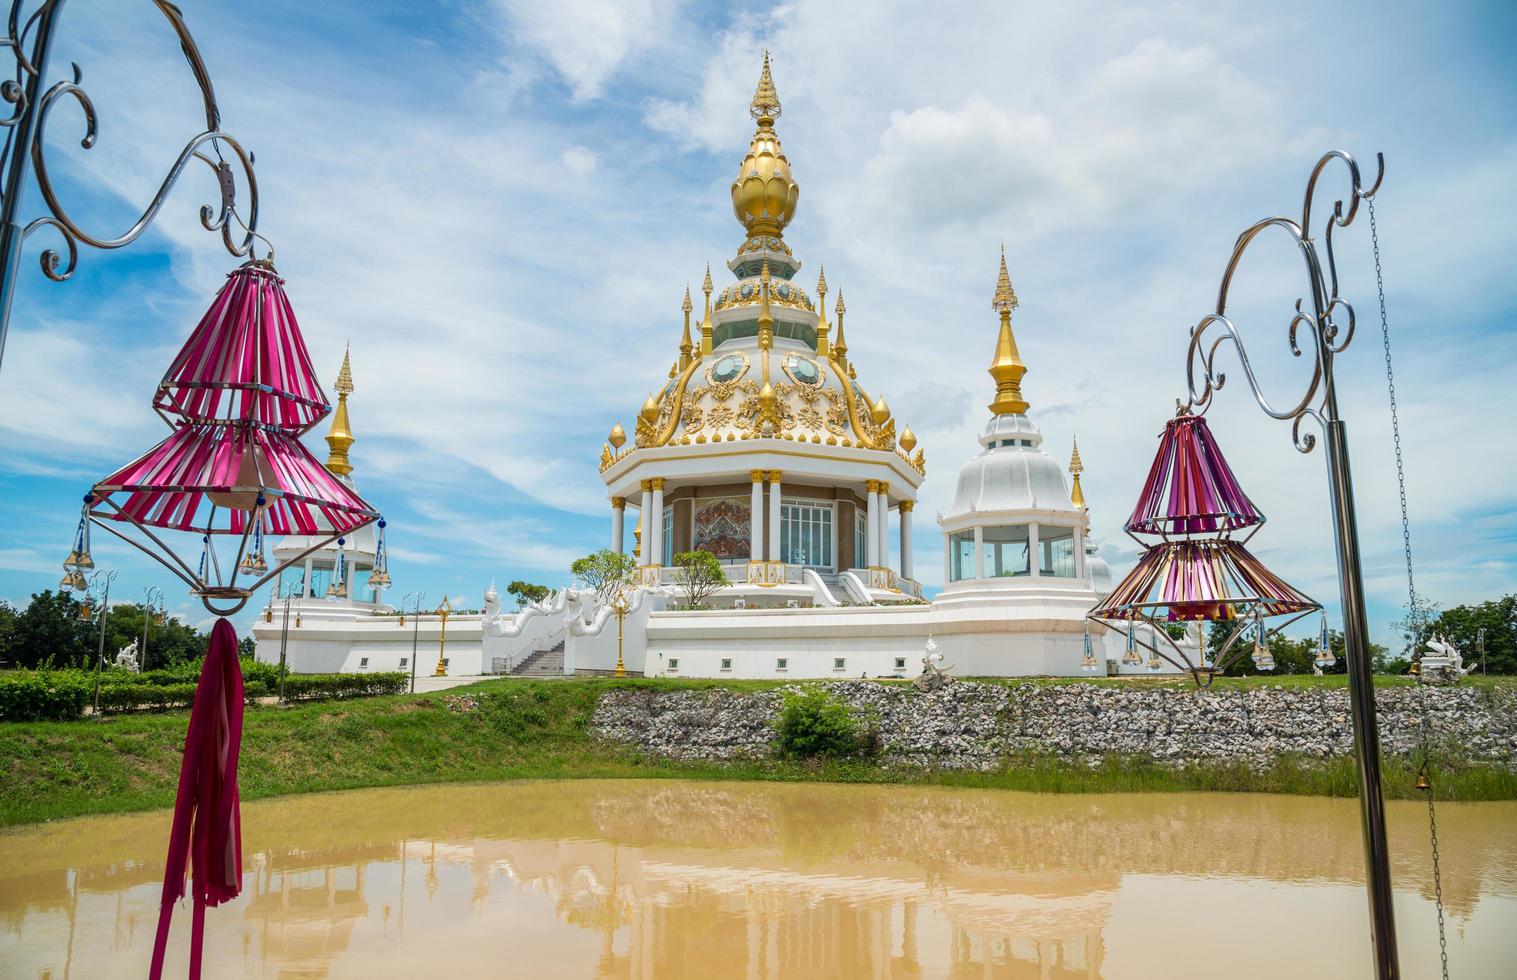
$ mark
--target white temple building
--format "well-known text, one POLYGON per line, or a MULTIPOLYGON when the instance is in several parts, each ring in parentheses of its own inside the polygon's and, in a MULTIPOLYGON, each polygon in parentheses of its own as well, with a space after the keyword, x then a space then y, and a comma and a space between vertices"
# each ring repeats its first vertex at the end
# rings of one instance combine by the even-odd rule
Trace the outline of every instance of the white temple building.
MULTIPOLYGON (((913 676, 922 670, 924 648, 931 637, 950 672, 962 676, 1068 675, 1146 672, 1142 660, 1124 654, 1124 638, 1087 627, 1086 615, 1112 587, 1112 574, 1089 539, 1077 448, 1067 470, 1045 450, 1020 385, 1026 372, 1011 324, 1018 303, 1002 253, 992 305, 1000 320, 989 371, 995 386, 978 454, 962 464, 952 506, 941 517, 945 588, 928 602, 912 568, 914 507, 926 473, 925 452, 884 401, 867 390, 846 342, 842 295, 827 319, 825 275, 818 273, 814 296, 795 280, 803 265, 783 239, 800 193, 774 127, 781 110, 766 58, 750 111, 758 126, 731 188, 732 208, 746 235, 727 267, 737 281, 717 292, 706 270, 704 315, 692 329, 693 304, 686 293, 683 332, 669 373, 636 413, 630 445, 623 424, 613 426, 599 461, 610 509, 610 547, 635 556, 636 573, 618 613, 606 596, 572 586, 516 612, 503 611, 493 585, 484 595, 483 612, 399 616, 374 593, 331 595, 332 548, 315 552, 293 577, 295 624, 286 633, 278 600, 255 628, 259 660, 276 660, 283 642, 294 671, 410 670, 453 677, 511 673, 610 673, 618 667, 647 676, 770 678, 913 676), (704 549, 722 562, 729 583, 697 609, 679 609, 675 554, 704 549), (897 539, 898 568, 889 566, 892 538, 897 539)), ((349 480, 347 397, 353 386, 344 360, 328 466, 349 480)), ((355 535, 347 560, 373 563, 373 539, 355 535)), ((279 553, 305 547, 290 540, 279 553)))

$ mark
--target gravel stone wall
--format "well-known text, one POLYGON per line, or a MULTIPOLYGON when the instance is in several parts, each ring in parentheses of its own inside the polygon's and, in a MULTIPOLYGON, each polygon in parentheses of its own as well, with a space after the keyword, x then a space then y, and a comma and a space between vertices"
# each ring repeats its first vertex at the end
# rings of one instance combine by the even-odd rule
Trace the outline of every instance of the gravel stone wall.
MULTIPOLYGON (((1176 761, 1204 758, 1265 764, 1281 754, 1323 759, 1353 752, 1347 690, 1264 687, 1223 692, 1082 684, 1050 685, 958 682, 926 695, 907 685, 846 681, 826 685, 830 693, 879 726, 884 763, 960 769, 992 769, 1006 756, 1033 750, 1091 762, 1113 753, 1176 761)), ((606 692, 599 701, 591 723, 596 737, 669 757, 698 760, 722 760, 771 755, 782 691, 742 693, 721 690, 663 691, 643 689, 606 692)), ((1503 690, 1460 686, 1456 688, 1389 688, 1376 691, 1383 752, 1408 756, 1418 748, 1423 710, 1427 710, 1434 739, 1453 743, 1465 759, 1517 769, 1517 695, 1503 690)))

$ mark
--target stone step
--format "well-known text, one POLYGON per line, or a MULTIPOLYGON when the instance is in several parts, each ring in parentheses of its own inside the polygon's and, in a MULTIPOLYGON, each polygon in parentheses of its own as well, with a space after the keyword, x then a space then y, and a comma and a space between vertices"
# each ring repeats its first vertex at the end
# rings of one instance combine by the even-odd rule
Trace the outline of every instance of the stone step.
POLYGON ((561 642, 549 650, 535 652, 526 657, 509 672, 513 676, 563 676, 564 658, 564 644, 561 642))

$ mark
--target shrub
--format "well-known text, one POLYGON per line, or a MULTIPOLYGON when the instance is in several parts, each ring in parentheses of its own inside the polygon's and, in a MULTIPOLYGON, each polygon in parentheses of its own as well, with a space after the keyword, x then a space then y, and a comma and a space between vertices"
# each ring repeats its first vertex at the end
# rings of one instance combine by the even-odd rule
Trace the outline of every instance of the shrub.
POLYGON ((0 679, 0 721, 59 721, 79 719, 90 699, 91 688, 77 672, 43 672, 10 674, 0 679))
POLYGON ((363 697, 405 693, 409 686, 409 675, 399 672, 378 672, 365 674, 317 674, 311 675, 291 674, 286 677, 284 691, 287 700, 309 700, 333 698, 363 697))
POLYGON ((811 688, 801 693, 787 695, 777 721, 780 753, 785 756, 807 758, 839 758, 857 754, 864 747, 858 721, 848 707, 821 688, 811 688))
POLYGON ((177 683, 173 684, 102 684, 99 694, 99 706, 102 714, 145 709, 160 710, 189 707, 193 704, 197 683, 177 683))

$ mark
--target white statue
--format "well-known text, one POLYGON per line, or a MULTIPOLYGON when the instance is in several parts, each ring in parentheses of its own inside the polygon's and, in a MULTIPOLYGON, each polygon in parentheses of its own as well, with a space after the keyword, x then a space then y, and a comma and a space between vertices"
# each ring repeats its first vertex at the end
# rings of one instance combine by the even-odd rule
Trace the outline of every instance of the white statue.
POLYGON ((483 599, 484 610, 483 618, 486 623, 493 621, 500 612, 501 604, 500 597, 493 579, 491 585, 484 594, 483 599))
POLYGON ((928 692, 937 690, 951 683, 952 679, 946 672, 950 668, 943 665, 943 656, 931 634, 929 634, 922 659, 923 666, 922 673, 912 682, 919 691, 928 692))
POLYGON ((1473 665, 1469 668, 1464 667, 1463 657, 1459 650, 1442 636, 1434 636, 1427 641, 1426 648, 1421 658, 1419 678, 1427 682, 1457 680, 1469 673, 1473 669, 1473 665))
POLYGON ((115 658, 115 666, 136 673, 140 672, 138 648, 138 642, 134 639, 129 645, 119 650, 115 658))

